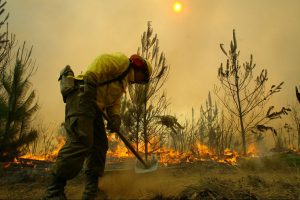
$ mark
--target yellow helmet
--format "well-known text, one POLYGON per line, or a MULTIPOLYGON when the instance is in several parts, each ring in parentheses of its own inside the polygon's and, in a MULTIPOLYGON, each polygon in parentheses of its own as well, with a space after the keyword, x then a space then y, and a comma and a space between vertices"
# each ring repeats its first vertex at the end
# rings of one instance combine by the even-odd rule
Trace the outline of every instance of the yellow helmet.
POLYGON ((135 54, 129 58, 132 67, 135 73, 136 72, 140 71, 144 74, 144 78, 143 80, 135 81, 135 83, 147 83, 151 80, 150 79, 152 72, 152 67, 150 62, 139 55, 135 54))

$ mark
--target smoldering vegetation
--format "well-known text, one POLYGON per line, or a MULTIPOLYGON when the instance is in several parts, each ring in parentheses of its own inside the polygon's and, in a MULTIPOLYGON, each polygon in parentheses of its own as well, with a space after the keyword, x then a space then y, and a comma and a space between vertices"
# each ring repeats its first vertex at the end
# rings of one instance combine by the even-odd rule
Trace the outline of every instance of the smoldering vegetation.
MULTIPOLYGON (((100 181, 100 187, 108 195, 108 199, 300 199, 300 156, 295 154, 285 153, 287 154, 278 154, 271 156, 259 158, 250 158, 239 160, 238 165, 230 165, 214 162, 204 161, 171 168, 160 166, 158 170, 154 172, 145 174, 137 174, 132 170, 119 170, 107 171, 100 181)), ((18 170, 13 173, 8 170, 1 170, 0 189, 0 199, 39 199, 44 193, 48 179, 49 172, 38 168, 34 169, 24 167, 18 170)), ((84 176, 82 171, 78 177, 68 182, 66 189, 66 194, 69 199, 80 199, 83 190, 84 176)))

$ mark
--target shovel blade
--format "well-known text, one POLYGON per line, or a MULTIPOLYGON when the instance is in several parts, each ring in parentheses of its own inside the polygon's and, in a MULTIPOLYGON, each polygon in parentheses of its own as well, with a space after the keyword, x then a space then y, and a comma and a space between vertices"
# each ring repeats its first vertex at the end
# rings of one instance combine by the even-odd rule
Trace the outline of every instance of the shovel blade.
POLYGON ((151 161, 148 165, 148 167, 146 167, 143 165, 138 161, 136 162, 135 169, 135 173, 149 173, 157 170, 158 166, 158 164, 157 160, 151 160, 151 161))

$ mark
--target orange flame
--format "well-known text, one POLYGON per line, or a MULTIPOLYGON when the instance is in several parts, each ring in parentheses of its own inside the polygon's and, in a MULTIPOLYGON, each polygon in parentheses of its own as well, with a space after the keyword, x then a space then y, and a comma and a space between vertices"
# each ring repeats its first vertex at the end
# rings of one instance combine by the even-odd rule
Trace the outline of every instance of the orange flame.
POLYGON ((247 151, 247 155, 250 157, 257 157, 259 152, 258 151, 254 144, 252 142, 248 147, 247 151))
MULTIPOLYGON (((188 151, 183 152, 174 150, 170 148, 162 147, 154 150, 149 147, 149 151, 157 155, 158 162, 163 165, 172 165, 184 163, 190 163, 200 161, 208 160, 212 160, 217 162, 230 164, 233 165, 237 164, 238 153, 229 149, 225 149, 221 155, 218 155, 213 151, 205 145, 197 143, 188 151)), ((108 139, 111 145, 107 153, 107 157, 119 159, 133 158, 134 156, 119 138, 118 138, 115 133, 108 135, 108 139)), ((52 152, 48 153, 41 154, 35 155, 28 153, 20 158, 28 158, 38 160, 45 160, 52 161, 57 156, 58 152, 65 142, 65 139, 62 137, 57 137, 58 143, 56 147, 52 152)), ((250 155, 255 155, 255 147, 250 145, 248 151, 250 155)), ((158 144, 158 142, 150 141, 150 144, 158 144)), ((143 155, 143 149, 139 152, 143 155)), ((142 147, 142 145, 139 146, 142 147)))
POLYGON ((115 144, 115 146, 110 148, 107 152, 107 156, 115 158, 124 158, 133 157, 133 155, 120 140, 116 135, 117 134, 113 133, 108 136, 108 141, 115 144))
POLYGON ((45 160, 52 161, 56 158, 58 153, 61 148, 65 143, 65 138, 63 136, 59 136, 58 138, 57 136, 57 142, 58 142, 55 148, 52 152, 48 153, 47 152, 40 154, 36 154, 28 153, 20 157, 20 158, 24 158, 36 160, 45 160))
POLYGON ((223 155, 219 156, 217 155, 205 145, 198 143, 197 143, 194 148, 193 148, 189 151, 185 152, 181 152, 173 150, 161 149, 160 150, 156 152, 159 156, 159 162, 165 165, 174 164, 187 163, 199 161, 209 160, 213 160, 213 161, 235 165, 237 161, 238 155, 239 157, 238 153, 229 149, 225 149, 223 155))

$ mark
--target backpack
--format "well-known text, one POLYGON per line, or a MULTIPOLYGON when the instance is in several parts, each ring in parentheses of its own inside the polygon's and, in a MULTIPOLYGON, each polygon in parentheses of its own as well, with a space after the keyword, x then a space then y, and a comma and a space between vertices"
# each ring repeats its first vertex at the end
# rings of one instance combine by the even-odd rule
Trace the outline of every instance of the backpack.
MULTIPOLYGON (((75 82, 79 84, 79 85, 83 85, 85 81, 75 80, 73 71, 69 65, 68 65, 62 69, 60 73, 60 75, 58 81, 60 81, 60 91, 63 97, 64 104, 66 102, 66 98, 70 93, 76 89, 75 82)), ((117 77, 110 80, 105 81, 98 84, 95 86, 97 87, 109 84, 116 81, 122 82, 122 81, 129 72, 131 67, 129 66, 127 69, 118 76, 117 77)))
POLYGON ((63 101, 66 102, 66 98, 68 94, 69 94, 74 90, 75 86, 74 72, 73 71, 69 65, 68 65, 62 69, 59 76, 58 81, 60 81, 60 91, 63 97, 63 101))

